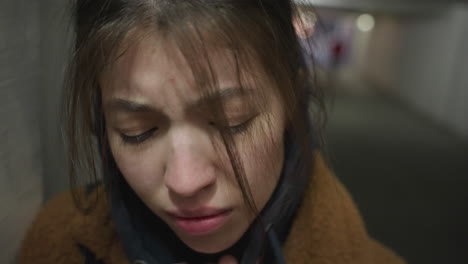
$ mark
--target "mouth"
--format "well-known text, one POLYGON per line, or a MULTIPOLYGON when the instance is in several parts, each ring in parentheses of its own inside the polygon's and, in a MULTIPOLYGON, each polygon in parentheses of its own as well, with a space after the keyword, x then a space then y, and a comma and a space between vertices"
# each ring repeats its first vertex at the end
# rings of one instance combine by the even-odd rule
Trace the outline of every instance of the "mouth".
POLYGON ((178 211, 170 214, 176 227, 181 231, 187 234, 194 236, 205 235, 214 232, 222 227, 229 219, 232 214, 233 209, 213 209, 206 208, 190 211, 178 211))

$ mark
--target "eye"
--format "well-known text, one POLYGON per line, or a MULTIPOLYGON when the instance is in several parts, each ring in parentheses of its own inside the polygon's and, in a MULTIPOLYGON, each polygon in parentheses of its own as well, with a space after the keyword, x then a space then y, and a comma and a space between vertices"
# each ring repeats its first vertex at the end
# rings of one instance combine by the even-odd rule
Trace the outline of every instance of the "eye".
POLYGON ((248 119, 248 120, 236 125, 229 126, 227 127, 229 131, 233 134, 240 134, 246 132, 246 131, 249 127, 249 126, 254 118, 250 118, 252 119, 248 119))
POLYGON ((152 136, 158 129, 159 128, 155 127, 142 133, 138 135, 131 136, 129 135, 121 134, 122 141, 125 143, 130 144, 135 144, 133 145, 139 144, 143 142, 152 136))
POLYGON ((212 126, 214 126, 223 131, 230 132, 228 133, 235 134, 240 134, 246 132, 247 130, 250 126, 253 120, 255 119, 256 115, 240 123, 234 124, 232 125, 228 124, 224 126, 221 126, 219 125, 215 122, 210 122, 208 123, 212 126))

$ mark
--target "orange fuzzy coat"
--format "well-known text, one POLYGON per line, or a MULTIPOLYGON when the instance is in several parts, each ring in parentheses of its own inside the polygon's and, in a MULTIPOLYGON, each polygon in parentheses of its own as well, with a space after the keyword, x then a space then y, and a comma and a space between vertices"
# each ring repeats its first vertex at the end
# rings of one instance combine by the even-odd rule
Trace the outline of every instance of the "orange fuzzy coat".
MULTIPOLYGON (((318 264, 400 264, 405 263, 400 257, 371 238, 367 233, 358 211, 349 194, 338 180, 326 166, 322 158, 319 155, 315 162, 313 176, 284 247, 284 252, 287 262, 293 264, 303 264, 307 263, 318 264)), ((18 258, 20 264, 57 264, 61 263, 72 264, 84 264, 84 258, 77 244, 82 245, 91 250, 99 260, 106 264, 129 264, 110 217, 107 203, 102 198, 97 204, 93 213, 86 216, 74 207, 71 194, 67 192, 50 201, 35 219, 22 244, 18 258)))

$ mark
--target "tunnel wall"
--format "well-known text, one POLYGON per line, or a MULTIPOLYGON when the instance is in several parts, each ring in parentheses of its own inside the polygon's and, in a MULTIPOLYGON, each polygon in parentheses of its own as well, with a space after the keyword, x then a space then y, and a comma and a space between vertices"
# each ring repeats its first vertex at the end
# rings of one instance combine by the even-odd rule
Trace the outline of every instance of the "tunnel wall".
POLYGON ((385 91, 397 97, 420 112, 468 141, 468 26, 468 8, 466 4, 458 4, 446 10, 425 16, 421 15, 416 17, 383 15, 377 17, 376 27, 370 40, 364 71, 366 77, 385 91))
POLYGON ((42 160, 43 143, 41 137, 43 106, 42 101, 43 95, 40 83, 41 75, 40 64, 40 14, 38 1, 20 0, 18 1, 0 1, 0 263, 10 264, 14 262, 16 251, 24 233, 42 202, 43 198, 43 188, 42 177, 44 172, 42 160))

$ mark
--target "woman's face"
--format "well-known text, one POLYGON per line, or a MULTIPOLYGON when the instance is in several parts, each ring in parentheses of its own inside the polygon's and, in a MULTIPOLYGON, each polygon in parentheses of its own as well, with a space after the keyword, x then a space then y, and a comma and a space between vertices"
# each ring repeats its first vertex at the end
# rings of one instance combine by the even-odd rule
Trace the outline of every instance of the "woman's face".
POLYGON ((240 89, 237 72, 229 52, 220 50, 209 55, 211 63, 219 84, 219 90, 206 97, 206 89, 196 84, 190 69, 180 54, 169 41, 160 40, 155 36, 149 36, 130 47, 101 79, 102 97, 108 138, 112 153, 118 167, 126 180, 142 201, 173 230, 184 243, 196 251, 204 253, 215 253, 227 249, 240 239, 253 220, 251 213, 243 197, 217 127, 221 124, 232 135, 258 210, 262 210, 277 184, 283 164, 283 138, 285 126, 283 107, 281 101, 272 88, 273 83, 258 72, 245 75, 244 89, 240 89), (220 103, 225 111, 226 123, 217 121, 208 105, 214 102, 220 103), (255 78, 261 82, 248 82, 255 78))

